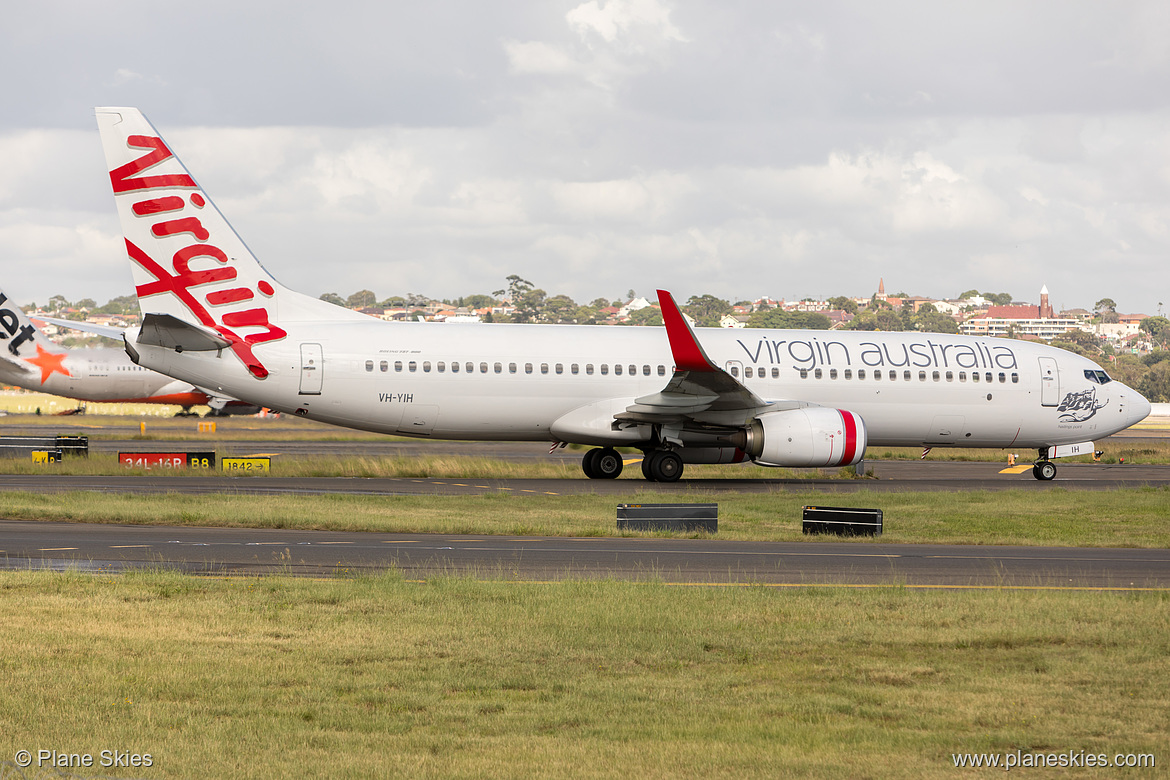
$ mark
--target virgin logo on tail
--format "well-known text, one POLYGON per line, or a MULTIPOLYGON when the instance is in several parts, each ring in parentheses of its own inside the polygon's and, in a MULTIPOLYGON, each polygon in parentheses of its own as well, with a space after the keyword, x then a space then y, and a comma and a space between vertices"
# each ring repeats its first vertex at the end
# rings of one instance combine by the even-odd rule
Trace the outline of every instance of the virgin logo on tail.
POLYGON ((264 279, 257 282, 254 289, 246 285, 222 288, 237 277, 237 271, 224 251, 209 242, 212 236, 199 220, 198 211, 208 204, 199 192, 193 192, 186 198, 170 195, 152 198, 148 193, 154 189, 199 188, 188 174, 139 175, 174 157, 160 137, 132 135, 126 140, 130 148, 148 150, 146 154, 109 172, 115 195, 142 192, 144 197, 130 205, 134 216, 154 220, 150 227, 150 235, 157 240, 188 236, 195 242, 173 253, 169 270, 153 258, 147 248, 138 246, 126 238, 128 256, 156 280, 136 287, 139 299, 160 294, 174 295, 204 326, 214 329, 230 342, 232 350, 255 377, 263 379, 270 373, 252 351, 254 345, 284 338, 288 333, 271 323, 268 309, 263 305, 226 310, 218 319, 209 307, 222 307, 243 304, 273 296, 275 288, 264 279), (257 332, 243 337, 234 330, 240 328, 261 329, 257 332), (218 288, 205 293, 192 288, 215 284, 218 288), (197 260, 201 267, 191 268, 197 260))

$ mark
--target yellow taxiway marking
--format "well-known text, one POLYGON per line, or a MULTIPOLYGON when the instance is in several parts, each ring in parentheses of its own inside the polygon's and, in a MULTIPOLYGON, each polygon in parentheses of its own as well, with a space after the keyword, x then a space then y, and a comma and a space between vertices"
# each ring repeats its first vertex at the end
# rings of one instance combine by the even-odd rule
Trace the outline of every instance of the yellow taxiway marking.
POLYGON ((1005 474, 1020 474, 1033 468, 1033 464, 1027 464, 1014 466, 1002 470, 998 473, 1005 474))
POLYGON ((340 545, 353 544, 356 542, 350 541, 320 541, 315 544, 326 545, 340 545))
POLYGON ((150 547, 153 545, 145 544, 138 544, 136 545, 111 545, 110 547, 111 549, 132 548, 145 548, 150 547))
POLYGON ((61 547, 59 548, 39 548, 39 551, 61 551, 76 550, 80 548, 75 547, 61 547))
POLYGON ((418 540, 384 540, 383 543, 390 544, 401 544, 418 543, 418 540))
POLYGON ((462 483, 451 483, 452 485, 457 486, 465 487, 469 486, 469 485, 462 483))
POLYGON ((445 541, 452 542, 482 542, 486 540, 482 539, 449 539, 445 541))

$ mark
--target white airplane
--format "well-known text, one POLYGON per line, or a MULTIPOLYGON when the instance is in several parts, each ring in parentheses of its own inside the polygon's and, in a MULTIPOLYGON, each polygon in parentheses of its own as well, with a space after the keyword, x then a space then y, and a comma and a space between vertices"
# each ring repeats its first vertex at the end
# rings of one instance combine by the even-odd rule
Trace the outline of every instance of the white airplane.
MULTIPOLYGON (((20 307, 13 304, 4 292, 0 291, 0 351, 0 383, 88 402, 127 402, 178 405, 188 412, 193 405, 210 405, 215 399, 188 382, 163 375, 134 364, 123 349, 101 347, 72 349, 62 347, 50 341, 20 307)), ((122 330, 44 317, 53 324, 120 338, 122 330)))
POLYGON ((659 292, 666 329, 625 327, 387 323, 287 289, 265 270, 145 117, 135 108, 97 108, 97 118, 144 322, 124 334, 126 349, 136 363, 238 399, 334 424, 390 434, 448 439, 519 440, 597 445, 583 456, 583 469, 590 478, 615 478, 624 464, 615 446, 641 448, 643 475, 666 483, 680 478, 684 463, 726 463, 747 460, 767 466, 834 467, 860 463, 868 445, 1036 448, 1034 475, 1041 480, 1056 476, 1051 458, 1093 449, 1091 439, 1115 433, 1148 416, 1150 403, 1082 356, 1030 342, 943 334, 691 329, 668 292, 659 292))

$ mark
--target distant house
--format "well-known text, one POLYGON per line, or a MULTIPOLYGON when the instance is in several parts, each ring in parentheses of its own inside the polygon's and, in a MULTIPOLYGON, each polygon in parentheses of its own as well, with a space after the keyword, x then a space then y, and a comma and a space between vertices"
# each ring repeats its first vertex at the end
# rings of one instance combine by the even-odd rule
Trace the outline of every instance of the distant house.
POLYGON ((719 321, 719 327, 726 328, 746 328, 750 315, 744 314, 724 314, 719 321))

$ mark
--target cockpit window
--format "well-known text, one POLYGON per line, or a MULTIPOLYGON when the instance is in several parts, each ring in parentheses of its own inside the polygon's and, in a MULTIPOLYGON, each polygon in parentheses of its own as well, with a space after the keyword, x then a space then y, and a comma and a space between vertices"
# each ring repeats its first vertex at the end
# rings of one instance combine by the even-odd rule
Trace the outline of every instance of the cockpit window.
POLYGON ((1086 379, 1087 379, 1091 382, 1103 385, 1113 381, 1104 370, 1091 370, 1087 369, 1083 372, 1086 379))

